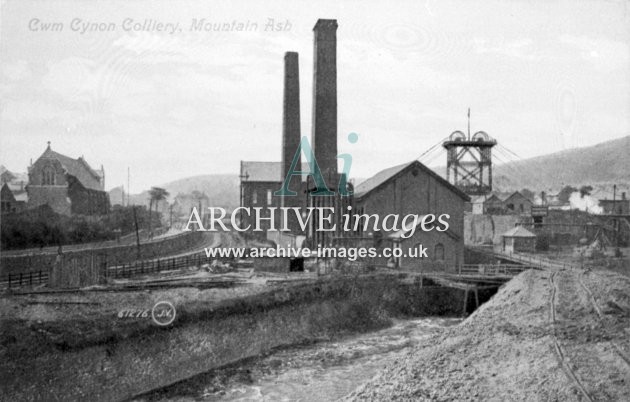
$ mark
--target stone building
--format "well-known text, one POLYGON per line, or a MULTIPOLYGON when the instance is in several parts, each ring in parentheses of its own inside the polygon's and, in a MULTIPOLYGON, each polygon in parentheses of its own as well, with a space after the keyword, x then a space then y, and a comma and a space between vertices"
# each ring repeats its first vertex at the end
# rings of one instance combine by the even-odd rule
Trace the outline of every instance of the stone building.
MULTIPOLYGON (((469 196, 420 162, 412 161, 382 171, 356 186, 354 196, 354 210, 356 214, 377 214, 382 218, 389 214, 398 214, 401 218, 409 214, 424 215, 432 214, 437 215, 448 214, 449 229, 443 232, 435 230, 425 232, 419 229, 409 238, 402 238, 402 231, 394 233, 369 233, 359 230, 357 236, 376 238, 375 244, 381 239, 388 239, 392 242, 381 242, 381 246, 393 246, 402 248, 405 253, 410 249, 421 245, 427 249, 427 258, 403 257, 395 263, 401 268, 425 271, 436 270, 445 270, 454 271, 463 263, 464 253, 464 217, 465 205, 469 200, 469 196)), ((376 262, 382 264, 388 261, 376 262)))
POLYGON ((521 226, 517 226, 502 235, 502 250, 506 252, 534 252, 536 245, 536 235, 521 226))
POLYGON ((17 213, 22 211, 26 208, 25 193, 24 191, 17 194, 13 192, 8 183, 4 183, 0 190, 0 213, 4 214, 17 213))
POLYGON ((508 213, 518 214, 523 215, 531 215, 531 208, 533 204, 531 200, 522 195, 519 191, 516 191, 513 193, 503 201, 504 206, 508 213))
POLYGON ((23 173, 15 173, 10 171, 3 166, 0 165, 0 173, 1 199, 0 212, 3 214, 20 212, 26 208, 27 195, 26 192, 27 175, 23 173))
MULTIPOLYGON (((241 161, 240 171, 241 183, 241 205, 248 208, 253 211, 254 208, 262 208, 261 212, 265 217, 269 217, 269 212, 268 207, 281 207, 283 197, 276 197, 272 194, 281 188, 282 184, 282 166, 280 162, 271 162, 241 161)), ((260 221, 262 231, 256 232, 252 231, 255 227, 254 215, 240 214, 241 227, 251 226, 253 228, 247 232, 260 239, 266 239, 271 222, 267 220, 260 221)), ((275 221, 274 226, 278 228, 281 222, 277 214, 275 221)))
POLYGON ((32 208, 48 204, 55 212, 66 215, 76 214, 91 215, 99 215, 108 213, 110 204, 108 193, 104 191, 105 174, 102 165, 100 170, 93 170, 82 157, 74 159, 51 150, 50 141, 46 150, 28 169, 29 182, 26 188, 28 196, 27 208, 32 208))
POLYGON ((630 215, 630 199, 627 199, 626 192, 622 192, 620 196, 616 196, 605 198, 599 198, 599 204, 602 208, 602 214, 625 215, 630 215))

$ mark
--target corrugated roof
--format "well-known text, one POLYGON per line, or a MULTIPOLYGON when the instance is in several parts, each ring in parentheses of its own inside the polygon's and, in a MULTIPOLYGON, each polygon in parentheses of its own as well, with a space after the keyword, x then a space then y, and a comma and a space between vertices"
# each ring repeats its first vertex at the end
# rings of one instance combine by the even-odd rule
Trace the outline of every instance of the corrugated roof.
POLYGON ((527 230, 521 226, 516 226, 503 234, 502 236, 505 237, 536 237, 536 235, 527 230))
POLYGON ((74 159, 54 151, 49 146, 40 158, 57 159, 61 164, 67 173, 77 178, 85 188, 99 190, 103 190, 101 183, 102 171, 101 174, 91 168, 87 162, 82 158, 74 159))
POLYGON ((416 160, 382 170, 370 178, 362 182, 355 187, 354 193, 355 197, 361 198, 407 168, 413 165, 423 170, 427 173, 435 178, 439 182, 445 186, 465 200, 470 200, 469 196, 420 162, 416 160))

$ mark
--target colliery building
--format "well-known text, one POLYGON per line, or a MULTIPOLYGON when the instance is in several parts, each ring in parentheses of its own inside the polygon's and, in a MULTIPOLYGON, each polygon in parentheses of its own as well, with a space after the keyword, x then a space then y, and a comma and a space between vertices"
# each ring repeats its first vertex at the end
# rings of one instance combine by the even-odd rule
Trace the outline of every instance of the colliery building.
POLYGON ((404 251, 421 245, 427 249, 427 258, 403 257, 394 261, 394 265, 403 268, 420 268, 424 270, 442 269, 449 270, 460 266, 463 262, 464 251, 463 228, 465 203, 469 200, 468 195, 441 177, 436 173, 418 161, 414 161, 386 169, 355 187, 355 208, 359 214, 377 214, 382 217, 391 214, 405 216, 409 214, 426 215, 432 214, 436 216, 447 214, 449 225, 448 230, 440 232, 436 230, 428 231, 416 230, 410 238, 402 237, 403 231, 392 233, 357 233, 363 237, 373 237, 388 247, 400 247, 404 251))
MULTIPOLYGON (((241 190, 241 206, 246 208, 291 207, 333 207, 337 232, 323 232, 315 230, 312 224, 319 217, 313 216, 306 231, 302 232, 294 219, 283 223, 281 214, 275 216, 274 226, 278 228, 285 224, 291 229, 289 239, 283 233, 268 230, 271 222, 263 221, 263 232, 255 232, 251 226, 249 235, 272 240, 281 245, 296 244, 296 239, 305 238, 307 246, 396 247, 404 250, 421 245, 427 250, 427 258, 403 257, 394 260, 378 257, 375 262, 405 269, 431 270, 436 269, 454 271, 463 263, 464 246, 463 223, 465 204, 470 199, 465 193, 418 161, 413 161, 384 170, 357 186, 352 195, 338 194, 338 183, 347 183, 348 178, 338 172, 337 141, 336 34, 337 26, 336 20, 318 20, 314 28, 314 54, 313 117, 311 139, 314 156, 329 189, 335 192, 335 196, 310 196, 315 187, 311 177, 292 176, 289 188, 297 192, 296 196, 275 196, 274 192, 280 189, 285 178, 289 172, 301 140, 300 130, 298 53, 286 52, 284 62, 284 84, 281 162, 264 162, 242 161, 240 168, 241 190), (377 214, 382 217, 389 214, 406 215, 448 214, 449 229, 441 232, 416 230, 411 237, 402 236, 402 232, 365 231, 362 224, 350 232, 343 230, 342 215, 347 214, 377 214)), ((242 227, 253 224, 251 216, 241 216, 242 227)), ((303 163, 300 156, 296 166, 302 166, 302 171, 313 171, 303 163)))

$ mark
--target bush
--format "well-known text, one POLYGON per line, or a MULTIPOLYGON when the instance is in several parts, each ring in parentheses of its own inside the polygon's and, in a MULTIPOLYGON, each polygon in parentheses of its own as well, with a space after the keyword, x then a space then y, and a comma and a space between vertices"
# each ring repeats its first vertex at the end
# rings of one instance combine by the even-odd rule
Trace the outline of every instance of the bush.
MULTIPOLYGON (((117 233, 124 235, 135 231, 135 224, 133 207, 116 207, 107 215, 98 217, 78 215, 66 216, 55 213, 47 204, 46 205, 17 214, 3 215, 1 229, 0 248, 4 250, 62 245, 114 240, 117 233)), ((148 227, 148 211, 145 206, 136 207, 136 217, 139 229, 144 229, 148 227)), ((160 222, 159 217, 153 221, 160 222)))

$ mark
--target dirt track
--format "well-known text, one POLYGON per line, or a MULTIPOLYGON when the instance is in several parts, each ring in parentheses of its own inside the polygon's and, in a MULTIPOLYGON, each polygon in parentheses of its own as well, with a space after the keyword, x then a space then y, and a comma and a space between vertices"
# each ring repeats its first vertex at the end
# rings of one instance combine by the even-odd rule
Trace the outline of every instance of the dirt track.
POLYGON ((605 271, 591 272, 577 271, 527 271, 509 283, 490 301, 483 306, 459 326, 448 329, 388 368, 376 378, 353 393, 350 399, 367 400, 604 400, 630 400, 630 278, 605 271))

